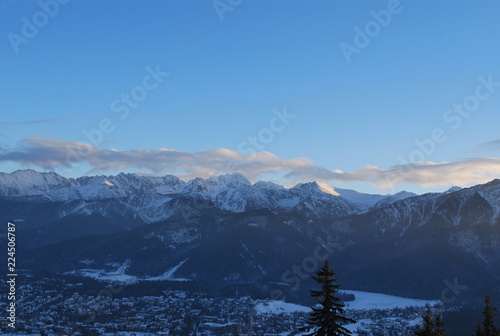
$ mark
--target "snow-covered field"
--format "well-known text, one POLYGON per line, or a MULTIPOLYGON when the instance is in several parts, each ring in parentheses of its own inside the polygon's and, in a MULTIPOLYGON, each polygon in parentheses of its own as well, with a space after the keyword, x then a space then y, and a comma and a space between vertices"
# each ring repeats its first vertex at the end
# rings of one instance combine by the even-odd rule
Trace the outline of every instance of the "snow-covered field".
POLYGON ((426 305, 433 306, 440 303, 440 301, 421 300, 406 298, 384 294, 349 290, 342 290, 341 292, 355 295, 355 300, 347 303, 346 309, 358 310, 379 309, 389 309, 411 307, 425 307, 426 305))
POLYGON ((117 282, 130 284, 134 283, 138 281, 137 277, 125 274, 115 273, 107 273, 102 270, 81 270, 79 274, 86 277, 90 277, 100 281, 117 282))
POLYGON ((166 271, 166 272, 159 276, 144 279, 144 280, 155 281, 191 281, 188 279, 182 278, 178 278, 174 277, 174 273, 189 259, 185 259, 177 265, 166 271))
POLYGON ((122 266, 118 270, 114 272, 106 272, 103 270, 87 269, 83 269, 76 271, 66 272, 69 274, 76 274, 87 277, 94 278, 95 280, 111 282, 118 282, 128 284, 132 284, 137 282, 146 280, 149 281, 190 281, 190 279, 180 278, 174 277, 174 273, 187 261, 187 258, 177 265, 169 269, 161 275, 155 277, 143 278, 139 278, 135 276, 129 275, 125 273, 130 265, 130 260, 126 260, 122 266))
POLYGON ((269 313, 278 314, 282 313, 305 312, 310 312, 311 308, 297 304, 289 303, 279 300, 270 300, 272 301, 262 302, 258 303, 255 307, 256 313, 269 313))
MULTIPOLYGON (((389 295, 384 294, 349 290, 342 290, 341 293, 354 294, 356 299, 353 301, 347 302, 345 309, 348 310, 363 310, 378 309, 382 310, 389 309, 411 307, 418 307, 433 306, 439 304, 441 301, 423 300, 413 299, 389 295)), ((272 313, 277 314, 281 313, 304 312, 310 312, 312 308, 278 300, 270 300, 272 301, 259 302, 255 307, 256 313, 272 313)))

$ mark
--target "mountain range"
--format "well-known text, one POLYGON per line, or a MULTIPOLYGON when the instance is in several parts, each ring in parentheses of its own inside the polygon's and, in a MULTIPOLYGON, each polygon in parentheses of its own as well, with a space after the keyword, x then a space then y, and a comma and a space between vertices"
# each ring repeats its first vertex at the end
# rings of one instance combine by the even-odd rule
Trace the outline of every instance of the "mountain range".
POLYGON ((138 219, 138 224, 157 222, 180 214, 179 201, 184 198, 198 199, 221 211, 236 213, 265 208, 289 212, 300 211, 309 211, 320 217, 327 215, 339 217, 355 213, 360 213, 379 205, 389 204, 398 200, 417 195, 403 191, 394 195, 375 195, 359 193, 352 190, 338 189, 321 182, 301 183, 289 189, 274 183, 260 181, 254 184, 239 173, 211 177, 206 179, 198 178, 185 182, 174 176, 142 176, 122 173, 116 176, 98 176, 74 178, 65 178, 53 172, 47 173, 40 173, 33 170, 19 170, 10 174, 0 173, 0 199, 22 201, 39 204, 64 204, 56 216, 62 218, 73 215, 85 215, 98 214, 113 219, 119 214, 138 219), (108 202, 117 202, 114 207, 100 205, 108 202))
POLYGON ((103 279, 105 274, 113 274, 135 280, 175 281, 181 279, 186 285, 203 284, 221 290, 241 292, 245 288, 252 288, 264 295, 278 291, 293 297, 300 286, 308 283, 321 255, 330 259, 343 283, 347 283, 349 288, 415 297, 439 299, 448 284, 459 281, 466 295, 486 291, 497 293, 500 287, 500 179, 468 188, 453 188, 445 192, 420 195, 404 192, 393 195, 374 195, 336 188, 318 181, 299 184, 291 188, 261 181, 253 184, 239 173, 202 179, 198 178, 185 182, 174 176, 142 176, 122 173, 116 176, 97 176, 69 179, 52 172, 42 173, 31 170, 21 170, 9 174, 0 173, 0 221, 14 221, 17 225, 18 246, 26 267, 59 274, 84 274, 80 269, 89 269, 103 279))

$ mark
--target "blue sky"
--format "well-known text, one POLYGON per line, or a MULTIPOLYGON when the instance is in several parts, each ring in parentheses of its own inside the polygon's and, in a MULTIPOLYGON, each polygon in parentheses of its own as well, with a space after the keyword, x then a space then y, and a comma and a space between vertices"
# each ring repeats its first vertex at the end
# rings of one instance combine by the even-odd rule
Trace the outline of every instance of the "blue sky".
POLYGON ((254 180, 269 179, 288 184, 317 179, 345 188, 385 193, 406 189, 417 192, 444 190, 450 186, 482 183, 500 175, 499 145, 500 95, 500 26, 498 1, 242 1, 111 1, 73 0, 63 4, 52 0, 30 1, 0 0, 0 147, 0 171, 10 172, 22 168, 53 170, 69 177, 87 174, 114 174, 124 171, 160 174, 173 173, 185 178, 239 171, 254 180), (67 148, 74 148, 79 158, 67 161, 67 148), (455 103, 468 106, 461 114, 454 109, 455 103), (346 57, 345 45, 357 49, 346 57), (259 145, 250 145, 249 137, 255 137, 259 145), (289 115, 285 122, 276 115, 289 115), (159 82, 151 73, 160 72, 159 82), (128 106, 123 95, 132 97, 128 106), (108 132, 93 131, 101 126, 108 132))

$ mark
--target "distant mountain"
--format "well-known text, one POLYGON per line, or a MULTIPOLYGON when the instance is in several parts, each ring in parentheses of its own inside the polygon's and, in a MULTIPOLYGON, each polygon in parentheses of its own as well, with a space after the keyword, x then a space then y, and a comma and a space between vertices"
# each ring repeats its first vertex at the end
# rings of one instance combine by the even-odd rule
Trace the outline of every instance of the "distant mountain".
MULTIPOLYGON (((402 197, 395 196, 368 195, 342 189, 338 192, 330 185, 320 182, 301 183, 290 189, 268 182, 251 183, 240 173, 211 177, 206 179, 198 178, 185 182, 174 176, 142 176, 122 173, 116 176, 98 176, 74 178, 65 178, 53 172, 47 173, 40 173, 33 170, 19 170, 10 174, 0 172, 0 201, 26 205, 28 211, 16 211, 16 205, 1 215, 25 220, 26 226, 33 227, 70 216, 81 215, 85 216, 96 215, 110 219, 125 218, 123 227, 128 227, 157 222, 174 217, 184 217, 188 214, 203 212, 208 210, 238 213, 259 209, 275 209, 281 211, 307 213, 314 217, 325 217, 336 218, 365 211, 376 203, 385 200, 388 204, 402 197), (39 207, 53 210, 50 214, 46 213, 42 216, 37 215, 39 207)), ((415 195, 407 192, 406 197, 415 195)))
POLYGON ((500 179, 465 189, 454 188, 445 192, 420 195, 404 192, 393 195, 371 195, 338 188, 319 182, 301 183, 290 189, 268 182, 251 183, 240 173, 184 182, 174 176, 154 177, 125 174, 67 179, 53 173, 42 173, 26 170, 0 175, 0 220, 15 220, 18 224, 20 253, 27 266, 61 274, 87 269, 116 275, 118 267, 127 262, 126 279, 183 279, 195 283, 204 283, 213 289, 241 288, 245 286, 282 290, 291 295, 296 284, 307 280, 320 254, 329 257, 343 283, 348 283, 350 288, 405 296, 438 299, 447 283, 457 281, 468 288, 464 293, 500 292, 500 179))

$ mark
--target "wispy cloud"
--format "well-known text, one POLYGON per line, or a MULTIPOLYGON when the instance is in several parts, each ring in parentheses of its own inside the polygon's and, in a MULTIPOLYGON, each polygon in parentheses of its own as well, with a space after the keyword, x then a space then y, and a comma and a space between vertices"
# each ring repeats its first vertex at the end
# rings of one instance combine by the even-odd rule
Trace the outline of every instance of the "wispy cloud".
POLYGON ((484 149, 490 149, 488 150, 495 149, 500 149, 500 139, 496 139, 498 140, 495 140, 487 142, 481 144, 480 147, 484 149))
POLYGON ((292 180, 311 179, 318 178, 326 181, 343 182, 351 182, 360 181, 369 182, 382 189, 388 189, 404 183, 414 184, 423 187, 428 187, 454 185, 463 186, 480 183, 484 183, 500 176, 500 158, 472 158, 470 159, 465 159, 454 162, 444 162, 440 163, 430 162, 426 162, 408 165, 400 165, 385 169, 373 166, 367 166, 361 169, 348 172, 337 171, 331 171, 313 166, 289 172, 285 176, 292 180))
POLYGON ((142 149, 125 150, 109 149, 100 149, 88 144, 51 138, 28 138, 19 142, 15 148, 0 149, 0 162, 5 161, 16 162, 26 166, 36 166, 51 170, 63 167, 70 167, 84 163, 93 167, 89 173, 113 172, 131 169, 151 172, 155 174, 174 174, 184 178, 205 177, 235 172, 239 172, 254 180, 261 178, 264 174, 277 173, 292 182, 320 180, 338 183, 361 181, 371 183, 383 189, 389 188, 405 183, 409 183, 425 187, 450 185, 451 184, 463 186, 478 183, 484 183, 500 175, 500 158, 474 158, 442 163, 428 162, 411 165, 400 165, 385 169, 374 166, 370 166, 347 172, 339 170, 331 170, 314 164, 311 160, 302 157, 287 160, 265 151, 243 155, 231 150, 223 148, 194 153, 185 152, 162 148, 156 150, 142 149))
POLYGON ((15 122, 4 122, 0 121, 0 125, 25 125, 38 124, 49 123, 59 121, 59 119, 40 119, 38 120, 19 121, 15 122))
POLYGON ((260 174, 293 169, 298 169, 302 166, 313 164, 310 160, 302 158, 284 160, 268 152, 261 152, 245 155, 226 149, 218 149, 195 153, 191 153, 162 148, 156 150, 142 149, 135 149, 126 151, 114 149, 100 149, 89 144, 67 141, 51 138, 28 138, 19 142, 15 148, 0 150, 0 161, 12 161, 28 166, 37 166, 46 169, 55 169, 59 167, 70 167, 77 164, 86 163, 94 168, 88 173, 106 172, 130 169, 148 170, 157 174, 175 172, 179 175, 189 177, 202 176, 211 176, 217 174, 239 171, 251 178, 257 178, 260 174))

